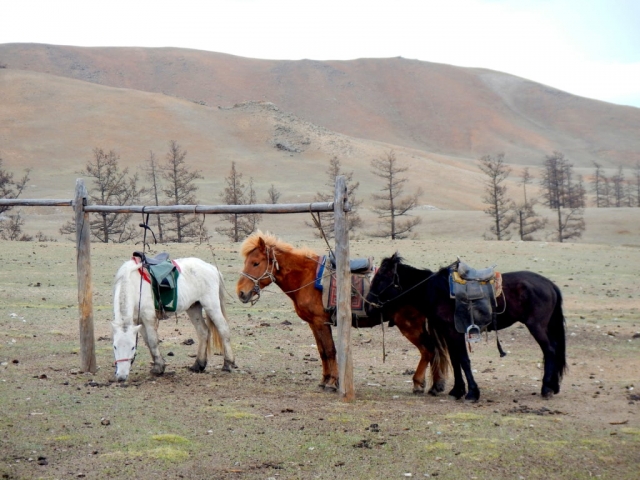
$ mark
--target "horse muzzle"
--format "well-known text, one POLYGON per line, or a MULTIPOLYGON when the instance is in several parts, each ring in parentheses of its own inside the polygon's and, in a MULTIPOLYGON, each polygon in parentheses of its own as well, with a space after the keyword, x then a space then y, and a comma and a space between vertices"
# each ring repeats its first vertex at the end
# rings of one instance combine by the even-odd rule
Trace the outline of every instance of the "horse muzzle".
POLYGON ((246 304, 250 302, 254 296, 256 292, 255 289, 253 289, 247 292, 243 291, 239 291, 238 293, 238 297, 241 302, 246 304))

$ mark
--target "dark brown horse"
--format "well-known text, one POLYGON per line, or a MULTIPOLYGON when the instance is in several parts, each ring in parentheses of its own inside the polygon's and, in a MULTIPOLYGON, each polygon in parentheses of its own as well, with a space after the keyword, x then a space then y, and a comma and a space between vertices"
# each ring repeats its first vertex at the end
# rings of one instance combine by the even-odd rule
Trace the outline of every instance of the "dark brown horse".
MULTIPOLYGON (((322 292, 314 286, 320 256, 308 248, 296 248, 278 239, 274 235, 257 232, 248 237, 241 246, 241 253, 244 258, 244 266, 236 288, 237 295, 243 303, 254 302, 258 300, 261 290, 272 283, 277 284, 292 301, 297 315, 309 324, 315 338, 323 369, 320 386, 326 390, 336 390, 338 385, 338 367, 336 359, 336 351, 332 335, 331 312, 325 310, 322 303, 322 292)), ((412 307, 396 310, 392 316, 384 318, 395 323, 401 331, 421 351, 421 358, 414 376, 414 392, 424 392, 426 366, 431 364, 433 385, 430 390, 432 394, 443 391, 448 362, 444 346, 428 333, 423 315, 412 307)), ((358 320, 357 327, 362 328, 381 324, 380 316, 374 319, 358 320)))
MULTIPOLYGON (((367 299, 367 313, 373 317, 379 309, 388 317, 408 306, 416 309, 427 318, 429 328, 446 341, 456 382, 449 394, 458 399, 465 395, 466 391, 462 373, 464 371, 468 386, 467 400, 477 401, 481 395, 473 376, 464 334, 457 331, 454 323, 455 300, 451 299, 449 288, 449 268, 445 267, 436 272, 425 269, 418 269, 404 263, 398 253, 383 260, 372 282, 367 299)), ((544 372, 541 393, 544 398, 559 393, 561 380, 566 367, 565 321, 562 308, 562 296, 558 287, 546 277, 528 271, 502 273, 503 295, 498 298, 496 322, 498 330, 508 327, 519 321, 526 326, 542 350, 544 358, 544 372)), ((493 326, 489 325, 488 330, 493 330, 493 326)))

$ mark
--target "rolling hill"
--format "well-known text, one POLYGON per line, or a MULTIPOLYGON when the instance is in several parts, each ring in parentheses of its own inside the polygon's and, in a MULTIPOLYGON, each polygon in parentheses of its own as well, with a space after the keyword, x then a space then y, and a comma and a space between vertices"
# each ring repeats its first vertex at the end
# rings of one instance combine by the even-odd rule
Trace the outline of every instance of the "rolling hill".
POLYGON ((422 204, 442 210, 482 212, 483 183, 476 161, 483 155, 504 152, 513 169, 508 188, 516 195, 521 168, 529 165, 536 176, 546 154, 561 150, 583 175, 589 175, 596 161, 612 172, 619 166, 630 168, 640 160, 640 109, 615 105, 580 97, 504 73, 397 58, 342 61, 276 61, 251 59, 218 53, 170 48, 89 48, 32 44, 0 44, 0 156, 11 171, 32 168, 28 198, 69 198, 77 176, 96 147, 116 150, 123 165, 135 171, 152 152, 162 160, 172 139, 188 151, 187 162, 204 173, 198 196, 201 203, 218 203, 232 160, 245 177, 253 179, 261 202, 272 184, 283 193, 281 201, 309 201, 325 185, 328 160, 335 155, 360 183, 359 198, 366 199, 382 185, 369 169, 371 160, 392 150, 410 170, 408 190, 423 188, 422 204))

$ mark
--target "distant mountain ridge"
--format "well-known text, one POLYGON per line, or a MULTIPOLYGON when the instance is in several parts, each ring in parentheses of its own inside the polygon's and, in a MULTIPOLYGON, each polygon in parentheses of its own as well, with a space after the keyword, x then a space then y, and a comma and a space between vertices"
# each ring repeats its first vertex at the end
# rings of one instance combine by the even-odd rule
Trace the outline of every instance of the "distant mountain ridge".
POLYGON ((33 44, 0 44, 0 63, 8 70, 26 70, 108 86, 162 94, 206 106, 227 108, 247 102, 270 102, 281 111, 290 112, 300 119, 345 136, 421 152, 473 161, 484 155, 504 152, 509 163, 519 165, 541 165, 545 155, 555 150, 562 151, 576 167, 590 168, 595 161, 608 168, 630 167, 640 160, 640 109, 610 104, 580 97, 508 74, 482 69, 472 69, 399 58, 340 61, 290 61, 258 60, 211 52, 172 48, 89 48, 33 44))

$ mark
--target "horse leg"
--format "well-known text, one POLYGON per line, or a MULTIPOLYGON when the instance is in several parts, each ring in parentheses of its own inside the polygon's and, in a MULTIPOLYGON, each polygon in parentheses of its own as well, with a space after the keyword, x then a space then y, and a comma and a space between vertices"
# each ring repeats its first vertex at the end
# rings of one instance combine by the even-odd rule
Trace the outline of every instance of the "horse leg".
POLYGON ((187 309, 187 313, 195 329, 198 339, 196 361, 189 369, 194 372, 198 373, 204 371, 207 365, 207 348, 209 332, 206 326, 202 313, 202 309, 201 304, 197 303, 187 309))
POLYGON ((448 368, 447 352, 441 348, 436 347, 433 355, 431 359, 431 371, 432 385, 428 392, 430 395, 435 396, 445 390, 446 379, 446 375, 448 368))
POLYGON ((465 400, 472 401, 478 401, 480 396, 480 392, 472 373, 470 359, 468 353, 464 335, 456 331, 452 327, 447 330, 446 339, 452 366, 454 370, 455 382, 454 387, 449 394, 459 399, 465 394, 465 385, 462 376, 463 371, 467 381, 468 391, 465 396, 465 400))
POLYGON ((544 365, 544 371, 541 392, 542 398, 549 398, 559 392, 560 375, 556 363, 556 349, 554 344, 549 339, 546 333, 540 327, 540 323, 536 323, 531 326, 526 325, 530 332, 539 345, 543 353, 544 365))
POLYGON ((464 400, 476 402, 480 399, 480 393, 479 388, 473 376, 472 372, 470 359, 467 351, 463 335, 462 337, 462 354, 460 359, 461 367, 464 372, 467 382, 468 387, 468 391, 464 400))
POLYGON ((323 378, 319 386, 329 391, 336 391, 338 387, 338 368, 336 358, 336 350, 331 331, 331 326, 326 323, 326 317, 314 317, 313 321, 309 322, 309 325, 312 330, 315 339, 322 364, 323 374, 323 378))
MULTIPOLYGON (((400 331, 420 352, 421 356, 413 376, 413 394, 424 394, 426 383, 425 378, 425 374, 427 366, 433 359, 433 352, 428 350, 423 331, 424 327, 424 317, 410 314, 412 312, 402 311, 395 315, 393 320, 400 331)), ((432 393, 433 388, 428 392, 432 393)))
POLYGON ((140 330, 144 340, 148 347, 153 360, 153 366, 150 372, 155 375, 160 375, 164 373, 165 369, 165 361, 160 352, 158 347, 159 343, 155 321, 154 319, 149 320, 143 317, 142 322, 143 328, 140 330))
POLYGON ((226 317, 220 304, 214 302, 213 306, 207 305, 204 306, 207 317, 206 321, 210 321, 213 328, 209 331, 209 336, 215 336, 217 330, 217 334, 222 342, 224 361, 222 370, 230 373, 232 368, 237 368, 235 361, 235 356, 231 344, 231 339, 230 329, 226 317))

